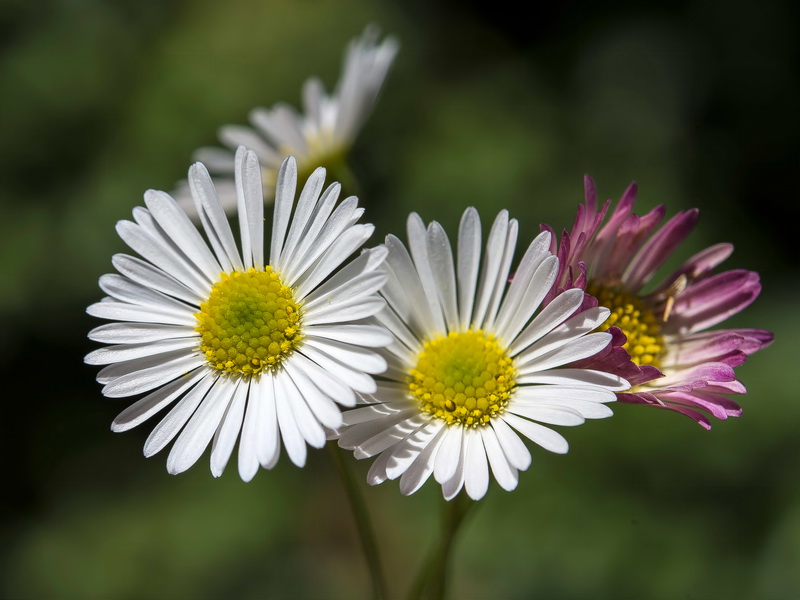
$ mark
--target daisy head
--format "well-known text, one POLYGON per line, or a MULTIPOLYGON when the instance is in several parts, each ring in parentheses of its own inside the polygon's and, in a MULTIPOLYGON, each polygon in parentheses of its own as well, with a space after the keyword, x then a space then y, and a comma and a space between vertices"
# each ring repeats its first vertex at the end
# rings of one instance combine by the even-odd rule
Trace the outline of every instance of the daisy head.
MULTIPOLYGON (((302 113, 281 102, 271 108, 254 108, 249 115, 251 126, 226 125, 219 130, 219 140, 226 148, 200 148, 194 158, 206 165, 214 177, 220 200, 226 212, 236 211, 236 190, 234 180, 234 150, 241 145, 251 148, 258 156, 261 166, 264 198, 269 202, 274 198, 278 169, 285 156, 295 156, 301 180, 310 175, 314 168, 321 165, 342 177, 350 175, 344 165, 346 156, 360 130, 370 114, 399 47, 396 39, 388 38, 379 43, 379 31, 374 27, 367 27, 362 36, 351 41, 345 54, 341 77, 332 93, 328 94, 318 78, 306 79, 302 92, 302 113)), ((177 198, 191 216, 196 214, 185 184, 177 192, 177 198)))
POLYGON ((251 480, 260 466, 270 468, 277 463, 282 442, 292 463, 303 466, 308 446, 322 447, 329 431, 342 424, 340 406, 355 405, 355 392, 372 393, 377 389, 371 374, 385 370, 386 361, 371 348, 388 344, 392 338, 381 327, 363 322, 385 305, 376 292, 388 278, 379 268, 388 252, 382 247, 367 251, 340 270, 340 266, 371 236, 373 225, 357 223, 363 211, 353 196, 336 205, 340 190, 338 182, 324 189, 325 169, 315 170, 295 202, 297 170, 294 158, 285 159, 278 174, 271 237, 265 240, 261 170, 255 153, 240 147, 236 154, 235 177, 238 203, 239 247, 205 167, 198 162, 189 169, 189 184, 205 237, 168 193, 150 190, 144 196, 146 208, 133 209, 134 220, 117 223, 118 235, 142 258, 119 253, 111 260, 119 273, 101 276, 100 287, 108 296, 86 309, 89 314, 115 322, 92 329, 90 339, 110 345, 91 352, 85 359, 88 364, 106 365, 97 376, 108 398, 147 394, 123 411, 111 424, 114 431, 126 431, 171 406, 145 442, 144 453, 150 457, 175 439, 167 460, 168 472, 179 473, 193 465, 211 442, 211 473, 221 475, 239 439, 238 467, 242 480, 251 480))
POLYGON ((740 416, 742 409, 728 395, 745 393, 745 388, 736 378, 734 368, 742 364, 750 354, 768 345, 774 336, 768 331, 756 329, 709 329, 739 312, 755 300, 761 290, 758 273, 741 269, 715 273, 715 268, 733 252, 732 244, 716 244, 693 256, 666 278, 657 281, 653 276, 695 227, 698 217, 697 209, 680 212, 659 227, 666 210, 660 205, 642 217, 632 213, 637 193, 637 184, 631 184, 610 214, 610 200, 599 208, 594 182, 587 176, 585 180, 585 203, 580 205, 571 231, 563 233, 558 248, 553 237, 551 250, 557 253, 561 261, 557 286, 579 285, 611 311, 611 316, 599 329, 608 331, 615 337, 612 347, 602 355, 582 364, 622 374, 634 387, 627 392, 618 394, 619 401, 648 405, 682 413, 708 429, 711 423, 702 410, 720 419, 740 416))
POLYGON ((527 438, 552 452, 565 453, 569 446, 560 434, 543 425, 579 425, 586 419, 612 415, 605 403, 615 400, 614 391, 627 389, 628 383, 620 376, 582 368, 563 368, 566 364, 590 357, 609 345, 611 334, 593 331, 608 318, 610 310, 598 307, 582 310, 585 293, 575 288, 558 295, 541 311, 540 304, 555 282, 559 260, 549 252, 550 234, 545 231, 530 244, 509 284, 509 272, 516 245, 518 224, 503 210, 493 223, 481 261, 481 225, 476 209, 470 208, 462 215, 455 258, 446 231, 435 221, 426 228, 420 217, 413 213, 408 220, 409 249, 395 236, 386 237, 388 282, 381 292, 387 305, 375 318, 393 334, 393 342, 382 352, 389 366, 373 394, 363 394, 366 405, 344 413, 339 445, 354 451, 356 458, 377 457, 367 477, 370 485, 399 477, 401 492, 411 495, 433 474, 449 501, 465 486, 468 495, 477 501, 487 492, 490 468, 500 486, 509 491, 517 486, 519 471, 527 469, 532 458, 521 438, 527 438))

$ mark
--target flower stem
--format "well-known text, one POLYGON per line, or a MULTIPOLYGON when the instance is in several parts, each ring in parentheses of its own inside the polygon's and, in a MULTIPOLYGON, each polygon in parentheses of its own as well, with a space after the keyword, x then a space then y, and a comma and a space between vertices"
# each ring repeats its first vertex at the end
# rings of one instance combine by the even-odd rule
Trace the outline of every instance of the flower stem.
POLYGON ((352 510, 354 518, 372 582, 373 592, 373 597, 377 600, 386 599, 386 590, 376 540, 367 509, 365 501, 355 477, 343 452, 335 443, 328 443, 327 447, 332 457, 352 510))
POLYGON ((459 528, 475 502, 462 492, 449 502, 443 501, 441 516, 441 535, 437 546, 434 550, 430 559, 425 562, 409 594, 409 599, 414 600, 426 598, 433 600, 442 600, 446 599, 450 554, 459 528))

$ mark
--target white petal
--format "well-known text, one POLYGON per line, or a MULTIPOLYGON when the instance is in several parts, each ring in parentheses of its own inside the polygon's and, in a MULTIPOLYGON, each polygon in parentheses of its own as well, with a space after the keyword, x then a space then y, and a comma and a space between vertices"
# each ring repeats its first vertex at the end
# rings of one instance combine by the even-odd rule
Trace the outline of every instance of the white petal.
POLYGON ((287 403, 293 416, 293 420, 303 439, 311 446, 315 448, 319 448, 323 447, 326 441, 326 436, 322 427, 310 409, 306 401, 299 391, 294 382, 287 372, 283 372, 275 378, 283 381, 283 388, 287 395, 287 403))
POLYGON ((112 257, 112 263, 116 269, 126 277, 148 288, 156 290, 173 297, 180 299, 189 304, 196 306, 206 298, 177 280, 172 276, 149 263, 137 258, 123 254, 117 254, 112 257))
POLYGON ((604 307, 595 307, 582 312, 572 317, 554 329, 520 353, 518 361, 526 362, 571 342, 576 339, 594 330, 605 321, 610 311, 604 307))
POLYGON ((307 336, 311 337, 324 338, 346 343, 359 345, 364 347, 377 348, 384 347, 390 344, 394 339, 391 333, 386 329, 377 325, 359 324, 341 324, 343 325, 322 326, 324 325, 313 326, 309 326, 304 329, 307 336))
MULTIPOLYGON (((436 280, 429 261, 427 241, 427 233, 421 217, 415 213, 411 213, 407 220, 407 231, 410 253, 417 273, 434 322, 434 329, 428 333, 437 333, 446 331, 446 325, 438 295, 436 280)), ((415 299, 413 303, 421 303, 421 299, 415 299)), ((404 279, 400 278, 400 284, 404 285, 404 279)))
POLYGON ((355 449, 354 456, 358 459, 374 456, 389 449, 426 424, 427 420, 421 419, 418 413, 409 412, 404 413, 404 418, 398 422, 390 426, 385 427, 373 436, 359 444, 355 449))
POLYGON ((284 367, 317 420, 324 426, 329 429, 336 430, 342 425, 342 415, 340 410, 332 400, 298 367, 291 361, 286 361, 284 367))
POLYGON ((487 426, 479 428, 485 450, 494 476, 501 488, 507 491, 512 491, 517 487, 518 481, 518 474, 517 469, 510 464, 503 451, 493 427, 487 426))
POLYGON ((259 468, 258 451, 258 432, 260 421, 259 415, 261 407, 257 390, 257 384, 252 380, 242 386, 247 386, 247 400, 244 421, 242 426, 238 456, 238 469, 240 477, 243 481, 248 482, 252 480, 259 468))
POLYGON ((459 493, 463 487, 465 479, 466 469, 465 465, 467 456, 468 446, 471 440, 466 436, 462 436, 462 447, 457 464, 455 472, 451 478, 442 485, 442 489, 443 497, 448 501, 455 497, 459 493))
POLYGON ((345 363, 350 367, 367 373, 376 374, 383 373, 387 367, 386 360, 374 351, 357 346, 322 338, 313 338, 309 336, 305 339, 303 347, 304 351, 309 346, 313 347, 334 359, 345 363))
POLYGON ((365 297, 360 297, 345 303, 320 306, 304 316, 304 325, 308 326, 335 323, 346 323, 371 317, 379 313, 386 307, 384 299, 376 296, 365 297))
POLYGON ((222 381, 218 378, 206 397, 188 422, 170 451, 167 461, 167 469, 169 473, 174 474, 181 473, 193 465, 200 457, 205 450, 219 426, 226 410, 232 399, 236 385, 227 380, 222 381))
POLYGON ((531 465, 531 457, 530 453, 523 442, 519 437, 502 418, 497 418, 492 420, 491 425, 497 437, 499 443, 510 465, 518 470, 524 471, 531 465))
POLYGON ((189 388, 193 386, 203 377, 207 375, 206 370, 198 369, 187 376, 176 380, 165 385, 139 400, 121 412, 114 420, 111 426, 112 431, 117 432, 126 431, 142 423, 184 394, 189 388))
POLYGON ((467 429, 466 434, 467 438, 465 462, 464 461, 465 479, 465 488, 468 495, 472 500, 478 501, 485 495, 488 489, 489 481, 489 473, 486 454, 483 443, 483 438, 477 430, 473 429, 467 429))
POLYGON ((299 279, 296 292, 298 298, 304 298, 337 268, 371 236, 374 230, 374 226, 370 224, 353 225, 341 234, 322 255, 312 268, 299 279))
POLYGON ((264 374, 259 381, 259 396, 261 400, 261 406, 259 410, 259 436, 256 449, 258 460, 262 467, 266 469, 272 469, 279 461, 281 446, 281 439, 277 417, 275 389, 275 377, 264 374))
POLYGON ((179 314, 174 311, 166 310, 161 308, 136 306, 128 303, 108 300, 90 305, 86 310, 87 314, 96 317, 110 320, 141 323, 150 323, 166 325, 187 326, 195 327, 197 322, 195 317, 191 313, 179 314))
POLYGON ((289 155, 282 163, 277 178, 270 256, 269 264, 274 265, 282 264, 282 249, 294 202, 297 179, 297 168, 295 158, 289 155))
POLYGON ((463 447, 464 428, 458 425, 444 427, 446 431, 443 437, 434 463, 434 478, 438 483, 443 484, 448 480, 452 478, 455 473, 463 447))
POLYGON ((358 392, 369 394, 374 393, 376 389, 376 385, 374 379, 361 371, 355 370, 337 360, 332 359, 326 354, 321 352, 315 348, 305 344, 297 353, 301 353, 327 371, 329 375, 340 381, 354 390, 358 392))
MULTIPOLYGON (((123 375, 106 384, 102 391, 103 395, 113 398, 133 395, 149 391, 187 373, 204 364, 204 359, 197 356, 182 356, 165 362, 161 365, 140 370, 123 375)), ((128 363, 117 363, 123 365, 128 363)))
POLYGON ((549 451, 560 454, 568 452, 568 444, 565 438, 553 430, 537 424, 517 416, 507 411, 500 418, 515 429, 540 446, 549 451))
POLYGON ((445 428, 441 427, 425 447, 407 468, 401 477, 399 484, 401 493, 405 495, 410 495, 419 489, 432 473, 435 456, 445 428))
POLYGON ((286 375, 281 377, 279 372, 275 379, 275 393, 277 417, 282 439, 290 460, 298 467, 303 467, 305 463, 307 454, 306 443, 299 429, 290 405, 291 400, 290 393, 287 389, 291 383, 286 375))
POLYGON ((282 251, 282 255, 286 264, 294 253, 300 241, 306 234, 306 230, 320 196, 325 179, 326 172, 324 168, 318 167, 307 180, 300 194, 285 243, 282 251))
POLYGON ((318 307, 347 303, 375 293, 386 283, 388 276, 385 272, 377 271, 364 273, 347 281, 343 281, 339 287, 322 294, 313 291, 304 304, 305 311, 309 313, 318 307))
POLYGON ((293 256, 284 257, 283 268, 287 269, 287 265, 292 265, 291 272, 286 272, 286 280, 290 285, 295 286, 304 280, 304 275, 309 269, 313 268, 318 260, 342 234, 350 226, 359 219, 364 209, 358 209, 357 198, 349 197, 342 202, 324 223, 320 231, 302 256, 299 249, 293 256))
POLYGON ((194 328, 186 326, 173 326, 153 324, 110 323, 93 328, 88 335, 89 339, 93 341, 111 344, 134 344, 163 341, 172 339, 197 337, 194 328))
POLYGON ((605 332, 598 332, 589 334, 577 339, 573 340, 538 357, 531 357, 526 351, 520 354, 517 361, 518 372, 523 375, 560 366, 594 356, 609 345, 612 335, 605 332))
POLYGON ((579 383, 571 385, 552 385, 518 386, 514 394, 514 401, 528 401, 553 403, 568 400, 576 400, 595 403, 612 402, 616 400, 616 395, 609 389, 597 386, 591 386, 579 383))
POLYGON ((501 210, 491 228, 484 253, 483 268, 480 278, 472 323, 479 327, 484 323, 496 284, 498 280, 506 244, 509 224, 508 214, 507 210, 501 210))
POLYGON ((144 447, 144 454, 147 458, 158 452, 166 446, 184 426, 215 381, 215 375, 208 374, 177 403, 172 409, 156 426, 146 440, 144 447))
POLYGON ((460 222, 458 238, 457 278, 458 282, 459 317, 461 328, 465 330, 469 328, 471 322, 480 263, 481 243, 481 224, 477 210, 473 207, 469 207, 464 212, 460 222))
POLYGON ((507 408, 507 411, 535 421, 552 425, 569 426, 575 426, 585 423, 584 418, 577 412, 565 407, 559 406, 533 405, 525 403, 514 402, 512 401, 507 408))
POLYGON ((551 384, 571 386, 585 384, 604 387, 614 391, 623 391, 630 388, 630 384, 624 379, 616 375, 590 369, 572 368, 559 368, 546 371, 541 371, 534 374, 525 375, 517 379, 517 385, 540 384, 551 384))
POLYGON ((421 452, 434 441, 435 436, 442 432, 443 428, 440 422, 428 421, 427 423, 389 450, 381 454, 381 458, 388 455, 389 457, 386 463, 385 470, 386 477, 393 480, 403 475, 414 462, 421 452))
POLYGON ((512 343, 509 348, 509 354, 513 357, 521 351, 565 321, 583 302, 584 292, 577 287, 566 291, 558 296, 543 309, 512 343))
POLYGON ((154 219, 172 241, 183 253, 210 281, 214 281, 220 272, 222 268, 215 258, 195 226, 171 196, 162 191, 148 190, 144 196, 145 203, 154 219))
POLYGON ((430 303, 418 300, 425 295, 418 273, 406 248, 398 238, 391 235, 386 237, 385 245, 389 251, 384 268, 390 273, 390 277, 381 293, 387 300, 392 309, 413 332, 419 338, 444 332, 444 324, 440 313, 436 319, 431 311, 430 303))
MULTIPOLYGON (((302 273, 314 260, 309 258, 309 253, 312 248, 317 246, 321 232, 333 210, 341 190, 341 185, 335 182, 328 187, 322 195, 314 209, 304 233, 300 238, 299 243, 290 255, 285 257, 283 263, 284 275, 288 281, 295 281, 298 275, 302 273)), ((355 197, 351 202, 354 208, 357 203, 355 197)))
POLYGON ((109 364, 178 350, 195 348, 198 344, 198 340, 193 338, 178 338, 140 344, 122 344, 99 349, 89 353, 84 359, 85 364, 102 365, 109 364))
POLYGON ((224 471, 232 453, 243 423, 247 392, 247 385, 240 379, 235 383, 236 387, 233 393, 233 397, 227 408, 221 424, 217 431, 213 441, 210 462, 211 473, 215 477, 220 477, 224 471))
POLYGON ((437 294, 449 329, 454 330, 458 328, 459 324, 458 310, 456 296, 456 278, 452 252, 448 237, 441 225, 435 221, 428 226, 427 239, 427 249, 429 262, 436 285, 437 294))
POLYGON ((300 352, 295 352, 289 360, 301 370, 321 389, 336 402, 344 406, 354 406, 356 402, 355 394, 351 388, 320 366, 305 356, 300 352))
POLYGON ((243 264, 234 240, 227 218, 218 198, 209 174, 205 166, 200 163, 194 163, 189 170, 188 180, 193 198, 208 238, 212 243, 223 271, 228 272, 234 269, 243 270, 243 264))
POLYGON ((263 188, 261 176, 261 168, 255 153, 240 146, 237 150, 235 158, 235 175, 238 204, 238 213, 242 246, 242 256, 245 270, 253 266, 259 271, 264 268, 264 205, 263 188))
POLYGON ((537 309, 543 299, 555 283, 558 272, 558 259, 554 256, 550 255, 543 258, 539 255, 542 259, 533 272, 527 282, 523 281, 523 275, 516 274, 510 288, 509 296, 504 302, 499 314, 497 328, 498 336, 508 340, 514 340, 537 309), (518 275, 520 280, 517 288, 514 284, 518 283, 518 275))
POLYGON ((180 282, 201 295, 207 294, 210 289, 210 282, 188 263, 184 256, 178 252, 163 239, 150 233, 137 223, 123 220, 116 223, 116 231, 123 241, 145 259, 180 282))

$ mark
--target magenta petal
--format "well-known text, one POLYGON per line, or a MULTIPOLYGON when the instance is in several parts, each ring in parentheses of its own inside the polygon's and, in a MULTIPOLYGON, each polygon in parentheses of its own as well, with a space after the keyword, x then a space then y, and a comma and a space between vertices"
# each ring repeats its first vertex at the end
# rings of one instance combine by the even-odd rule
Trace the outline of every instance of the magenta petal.
MULTIPOLYGON (((606 258, 614 246, 619 235, 619 229, 623 222, 628 218, 634 205, 638 190, 638 187, 634 181, 627 189, 609 218, 609 220, 606 224, 598 233, 593 242, 595 261, 592 267, 598 270, 591 275, 598 277, 602 274, 603 266, 606 258)), ((603 209, 610 205, 608 201, 603 209)))
POLYGON ((766 330, 752 329, 736 329, 734 330, 729 330, 742 336, 744 340, 740 350, 748 355, 752 354, 757 351, 770 345, 774 339, 774 334, 766 330))
POLYGON ((739 380, 734 380, 727 382, 715 382, 706 387, 705 391, 717 393, 738 394, 746 394, 746 388, 739 380))
POLYGON ((617 393, 617 400, 622 403, 637 404, 643 404, 679 413, 684 415, 690 418, 707 430, 711 429, 711 423, 705 415, 695 410, 679 405, 666 403, 660 398, 648 393, 617 393))
POLYGON ((753 302, 761 290, 758 273, 742 270, 734 270, 725 272, 692 284, 677 297, 667 327, 670 332, 695 332, 714 325, 737 313, 753 302))
POLYGON ((648 281, 653 274, 695 227, 699 212, 696 208, 685 212, 679 213, 672 218, 654 235, 647 242, 632 261, 622 278, 622 282, 626 289, 636 292, 648 281))
POLYGON ((710 393, 702 391, 694 391, 690 393, 672 393, 660 395, 660 398, 668 404, 674 403, 704 410, 708 412, 713 416, 721 420, 725 420, 729 417, 739 417, 742 413, 742 409, 736 402, 722 395, 710 393))
POLYGON ((699 388, 712 383, 723 382, 727 382, 735 380, 735 374, 733 368, 728 365, 721 362, 709 362, 687 368, 676 370, 668 374, 658 384, 667 387, 671 387, 677 385, 687 385, 693 388, 699 388))
POLYGON ((658 206, 645 216, 631 215, 625 220, 619 228, 617 238, 606 258, 602 268, 596 275, 601 279, 611 281, 621 280, 623 274, 628 268, 632 257, 636 255, 648 236, 664 216, 666 209, 662 206, 658 206))
POLYGON ((744 337, 731 331, 721 330, 701 333, 687 336, 681 339, 679 343, 679 352, 677 362, 682 364, 698 362, 704 360, 711 360, 715 357, 724 355, 735 350, 739 350, 744 342, 744 337))
POLYGON ((697 280, 706 276, 715 267, 728 258, 733 251, 733 244, 721 243, 710 247, 698 253, 689 259, 663 282, 653 293, 655 295, 668 289, 680 276, 685 275, 690 281, 697 280))

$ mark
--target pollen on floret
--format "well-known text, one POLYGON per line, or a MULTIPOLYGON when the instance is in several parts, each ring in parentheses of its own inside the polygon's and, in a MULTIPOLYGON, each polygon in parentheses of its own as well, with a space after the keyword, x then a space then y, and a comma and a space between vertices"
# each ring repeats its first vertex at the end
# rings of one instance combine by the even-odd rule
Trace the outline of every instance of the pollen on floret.
POLYGON ((516 371, 512 360, 494 336, 481 330, 471 330, 464 332, 453 332, 426 342, 407 378, 410 392, 419 402, 421 411, 443 420, 449 425, 476 427, 487 425, 492 419, 503 412, 514 390, 516 371))
POLYGON ((629 353, 633 362, 640 366, 651 365, 660 368, 660 360, 664 352, 665 346, 660 322, 654 311, 650 308, 645 300, 640 297, 621 289, 604 287, 596 284, 589 284, 586 292, 596 297, 600 305, 609 308, 611 312, 610 316, 597 330, 606 331, 609 327, 616 326, 626 335, 627 341, 623 346, 629 353))
POLYGON ((299 345, 302 339, 301 330, 302 310, 294 298, 292 289, 284 284, 278 274, 268 266, 263 271, 252 268, 245 272, 223 273, 212 289, 207 300, 200 304, 200 312, 196 313, 197 325, 195 329, 200 335, 201 341, 200 350, 212 368, 234 375, 251 376, 266 370, 275 370, 299 345))

